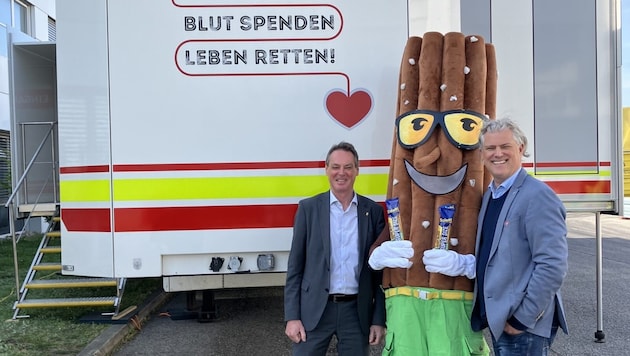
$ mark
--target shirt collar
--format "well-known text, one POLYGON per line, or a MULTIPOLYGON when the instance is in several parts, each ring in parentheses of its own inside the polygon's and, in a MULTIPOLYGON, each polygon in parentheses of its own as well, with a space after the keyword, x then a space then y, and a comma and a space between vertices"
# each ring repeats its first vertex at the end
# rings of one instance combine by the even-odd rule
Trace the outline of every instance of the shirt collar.
POLYGON ((515 181, 520 171, 520 169, 519 169, 511 176, 503 182, 497 187, 495 187, 494 183, 494 179, 490 182, 489 187, 488 187, 492 194, 492 197, 495 199, 499 198, 504 194, 511 188, 515 181))
MULTIPOLYGON (((331 190, 330 192, 329 190, 330 201, 330 205, 332 205, 336 202, 338 202, 341 204, 331 190)), ((351 204, 358 205, 358 200, 357 196, 355 192, 353 192, 353 197, 351 201, 351 204)))

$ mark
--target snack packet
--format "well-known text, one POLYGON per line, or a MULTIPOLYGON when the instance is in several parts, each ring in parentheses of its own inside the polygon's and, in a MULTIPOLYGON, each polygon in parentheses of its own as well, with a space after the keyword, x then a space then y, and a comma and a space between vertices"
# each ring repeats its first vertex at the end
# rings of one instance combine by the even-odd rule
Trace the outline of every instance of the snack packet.
POLYGON ((438 235, 435 241, 434 248, 439 249, 443 249, 448 250, 449 246, 448 242, 449 242, 450 229, 455 211, 455 204, 446 204, 439 207, 439 214, 440 216, 438 230, 438 235))
POLYGON ((399 206, 399 202, 398 198, 392 198, 386 200, 386 204, 388 220, 388 224, 390 229, 390 240, 397 241, 404 240, 400 215, 399 206))

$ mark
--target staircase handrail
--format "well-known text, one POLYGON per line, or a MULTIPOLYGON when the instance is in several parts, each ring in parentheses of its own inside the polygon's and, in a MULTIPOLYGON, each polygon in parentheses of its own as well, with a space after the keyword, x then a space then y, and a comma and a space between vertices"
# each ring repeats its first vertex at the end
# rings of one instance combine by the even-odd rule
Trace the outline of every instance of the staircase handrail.
POLYGON ((39 203, 41 197, 44 190, 51 179, 51 176, 48 176, 45 181, 36 198, 32 208, 30 212, 26 211, 29 213, 24 223, 22 228, 19 233, 16 234, 16 243, 20 243, 19 242, 27 228, 31 218, 32 218, 32 213, 36 208, 39 203))
POLYGON ((20 300, 20 290, 19 271, 17 251, 17 245, 15 230, 15 223, 13 201, 20 187, 25 180, 28 173, 42 149, 47 139, 53 131, 56 122, 46 122, 51 125, 48 131, 26 167, 23 173, 4 206, 8 208, 10 231, 12 238, 13 255, 15 272, 16 292, 16 300, 20 300))
POLYGON ((56 122, 42 122, 42 123, 51 125, 48 131, 42 140, 40 144, 25 169, 8 199, 4 206, 7 209, 17 194, 21 185, 25 181, 26 177, 34 163, 37 157, 43 148, 46 141, 50 135, 53 131, 56 122))

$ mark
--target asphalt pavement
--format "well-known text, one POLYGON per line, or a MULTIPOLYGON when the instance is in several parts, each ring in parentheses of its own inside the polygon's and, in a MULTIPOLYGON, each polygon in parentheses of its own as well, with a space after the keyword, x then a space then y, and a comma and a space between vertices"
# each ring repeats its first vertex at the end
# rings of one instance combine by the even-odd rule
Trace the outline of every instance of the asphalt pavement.
MULTIPOLYGON (((186 308, 190 302, 185 293, 156 293, 139 311, 133 323, 112 325, 83 350, 79 355, 112 355, 116 356, 185 354, 190 355, 289 355, 291 344, 284 334, 282 288, 271 288, 216 291, 217 319, 211 322, 200 322, 186 314, 186 308)), ((569 271, 562 290, 569 328, 569 335, 560 333, 552 347, 551 355, 574 356, 607 356, 630 355, 630 308, 625 305, 626 297, 630 295, 630 220, 618 216, 602 214, 599 223, 602 233, 602 266, 601 321, 597 306, 596 239, 596 215, 592 213, 570 213, 568 217, 569 271), (603 335, 603 340, 597 340, 594 334, 600 330, 603 335)), ((372 347, 372 355, 380 355, 381 347, 372 347)), ((332 347, 328 355, 336 355, 332 347)))

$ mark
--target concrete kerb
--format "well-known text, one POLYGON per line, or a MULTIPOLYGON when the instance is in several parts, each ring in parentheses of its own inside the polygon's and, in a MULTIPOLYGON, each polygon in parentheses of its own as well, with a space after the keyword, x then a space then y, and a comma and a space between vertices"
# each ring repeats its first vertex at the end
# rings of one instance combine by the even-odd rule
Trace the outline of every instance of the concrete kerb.
MULTIPOLYGON (((77 356, 104 356, 109 355, 125 340, 126 336, 133 332, 136 327, 131 321, 126 324, 114 324, 107 328, 80 352, 77 356)), ((173 294, 159 290, 149 296, 148 301, 142 305, 134 318, 139 325, 143 325, 147 320, 151 313, 168 302, 172 298, 173 294)))

